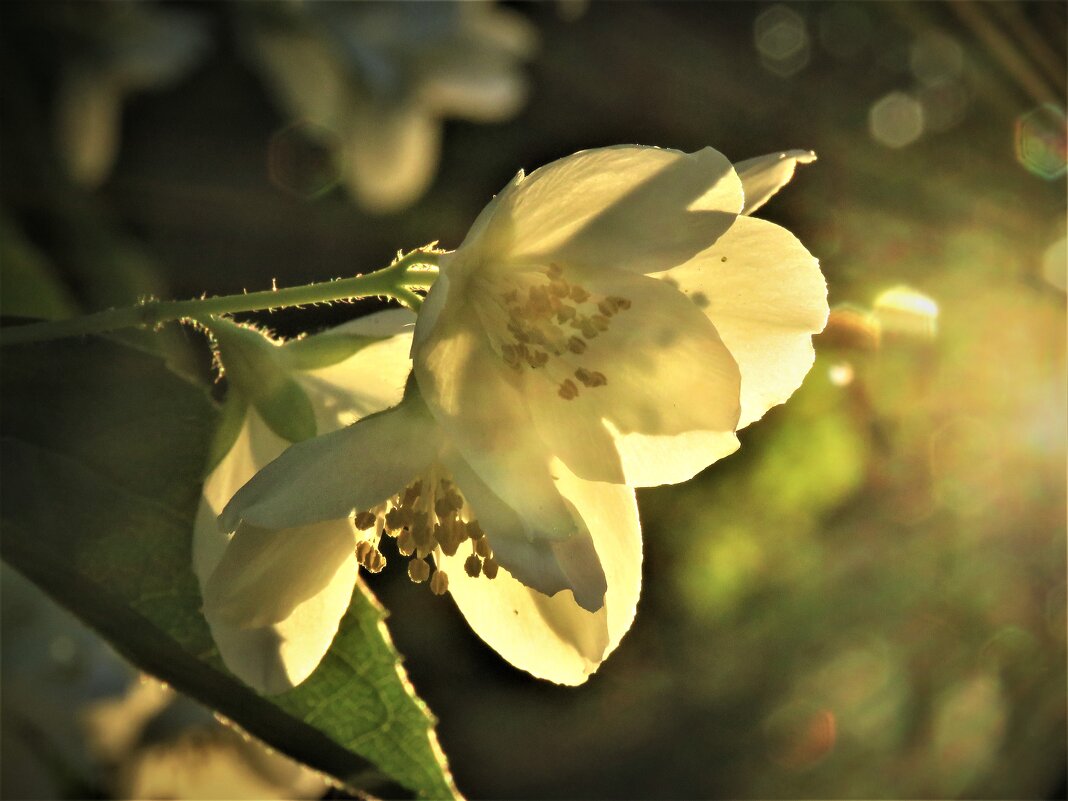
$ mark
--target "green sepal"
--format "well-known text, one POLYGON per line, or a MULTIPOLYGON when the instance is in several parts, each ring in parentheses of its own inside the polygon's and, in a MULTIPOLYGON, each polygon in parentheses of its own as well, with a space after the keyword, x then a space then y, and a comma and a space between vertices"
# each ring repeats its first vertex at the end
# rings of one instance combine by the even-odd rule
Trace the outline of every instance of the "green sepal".
POLYGON ((381 341, 386 338, 350 334, 326 332, 296 340, 292 340, 286 343, 281 350, 281 355, 287 367, 292 370, 308 371, 328 367, 346 360, 370 344, 381 341))
POLYGON ((281 348, 259 331, 222 318, 213 318, 206 324, 214 337, 218 348, 217 355, 233 388, 242 394, 255 408, 273 432, 284 439, 295 442, 314 437, 317 432, 314 410, 306 394, 287 369, 281 348))
POLYGON ((204 472, 205 477, 210 474, 230 451, 237 439, 245 420, 248 409, 248 402, 235 386, 228 393, 222 406, 216 429, 209 445, 208 459, 204 472))

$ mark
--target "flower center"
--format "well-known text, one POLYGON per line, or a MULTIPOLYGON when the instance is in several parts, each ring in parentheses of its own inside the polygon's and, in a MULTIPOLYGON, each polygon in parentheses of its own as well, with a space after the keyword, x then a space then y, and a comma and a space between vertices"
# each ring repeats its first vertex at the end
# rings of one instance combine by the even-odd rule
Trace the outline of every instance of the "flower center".
POLYGON ((355 552, 358 563, 371 573, 378 573, 386 566, 386 558, 379 549, 383 536, 395 537, 398 552, 409 559, 407 571, 410 579, 417 584, 429 581, 430 590, 439 596, 448 590, 448 576, 438 567, 432 574, 427 558, 438 548, 447 556, 455 555, 464 542, 470 542, 471 554, 464 562, 464 570, 472 578, 484 575, 489 579, 495 578, 499 569, 484 533, 458 488, 433 468, 428 475, 412 482, 402 492, 371 509, 355 514, 355 527, 360 533, 355 552))
POLYGON ((591 341, 610 328, 617 313, 630 309, 631 301, 626 297, 598 295, 589 291, 579 283, 566 281, 563 268, 551 263, 545 270, 526 272, 503 279, 495 286, 498 301, 506 316, 497 344, 501 358, 510 368, 518 372, 548 368, 547 372, 558 385, 558 396, 565 400, 577 398, 581 391, 580 386, 590 389, 605 386, 609 380, 604 373, 584 367, 580 362, 591 341))

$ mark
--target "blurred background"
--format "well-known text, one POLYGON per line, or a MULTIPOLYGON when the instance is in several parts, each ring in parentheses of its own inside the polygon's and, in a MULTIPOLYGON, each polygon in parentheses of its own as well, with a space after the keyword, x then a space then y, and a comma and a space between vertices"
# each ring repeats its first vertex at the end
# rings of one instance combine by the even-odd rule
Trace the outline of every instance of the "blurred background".
MULTIPOLYGON (((691 151, 710 144, 735 161, 784 148, 812 148, 820 157, 760 214, 791 229, 822 262, 834 311, 811 374, 794 399, 742 434, 743 449, 686 484, 639 492, 646 551, 643 594, 634 627, 598 674, 578 690, 538 683, 504 663, 472 634, 449 601, 419 590, 394 570, 370 578, 416 688, 440 719, 438 733, 460 789, 471 798, 1065 798, 1066 733, 1065 5, 1061 3, 603 3, 562 0, 540 4, 8 2, 0 6, 0 259, 4 315, 56 318, 155 296, 181 298, 304 283, 376 269, 404 250, 436 240, 455 248, 486 201, 515 174, 584 148, 639 142, 691 151)), ((92 635, 8 569, 3 576, 3 797, 340 797, 306 773, 232 735, 196 705, 138 677, 92 635)), ((283 335, 321 328, 379 308, 367 302, 255 317, 283 335)), ((207 357, 192 334, 173 343, 206 378, 207 357)))

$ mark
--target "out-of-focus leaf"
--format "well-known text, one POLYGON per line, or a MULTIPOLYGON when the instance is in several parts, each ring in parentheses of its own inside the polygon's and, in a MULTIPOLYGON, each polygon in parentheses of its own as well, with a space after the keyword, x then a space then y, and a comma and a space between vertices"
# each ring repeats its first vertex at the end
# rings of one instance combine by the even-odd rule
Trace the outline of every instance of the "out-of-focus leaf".
POLYGON ((16 316, 47 319, 59 319, 77 314, 77 305, 72 295, 43 255, 29 242, 6 216, 0 216, 0 312, 5 316, 16 316))
POLYGON ((208 705, 267 744, 351 786, 383 794, 453 797, 456 793, 433 732, 429 713, 410 688, 382 622, 382 609, 360 585, 334 644, 318 671, 299 689, 267 700, 226 672, 199 609, 201 601, 191 566, 191 534, 203 469, 219 414, 203 389, 168 371, 159 357, 107 340, 93 339, 5 348, 2 364, 2 557, 102 635, 136 665, 208 705))

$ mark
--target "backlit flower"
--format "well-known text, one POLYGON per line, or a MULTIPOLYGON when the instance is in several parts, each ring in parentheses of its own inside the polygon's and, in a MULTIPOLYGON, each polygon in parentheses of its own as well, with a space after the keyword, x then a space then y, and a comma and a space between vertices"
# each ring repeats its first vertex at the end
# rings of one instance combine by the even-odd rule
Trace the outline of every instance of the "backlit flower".
MULTIPOLYGON (((223 454, 205 480, 194 529, 194 568, 204 596, 204 612, 225 663, 240 679, 265 692, 280 692, 304 681, 327 651, 350 600, 358 569, 353 555, 355 535, 351 520, 339 519, 285 533, 289 536, 273 538, 250 526, 240 526, 233 538, 217 527, 216 518, 236 490, 292 443, 275 431, 236 381, 239 358, 235 353, 233 374, 221 431, 223 454), (295 564, 308 570, 294 572, 295 564)), ((295 368, 286 372, 309 398, 318 431, 330 431, 395 403, 401 396, 409 365, 411 313, 392 311, 371 316, 294 345, 303 350, 309 342, 348 351, 354 348, 344 340, 354 337, 374 338, 349 357, 305 370, 295 368)), ((279 354, 296 348, 268 346, 279 354)))
POLYGON ((263 74, 276 101, 291 118, 306 123, 302 129, 330 150, 341 181, 360 204, 373 212, 394 212, 412 203, 428 188, 437 167, 444 118, 460 118, 482 123, 502 121, 515 115, 526 98, 526 81, 520 65, 535 49, 535 32, 522 16, 489 2, 351 3, 258 3, 241 9, 246 48, 263 74))
MULTIPOLYGON (((474 630, 507 660, 541 678, 569 684, 581 684, 617 644, 632 622, 640 587, 641 537, 633 491, 625 487, 581 481, 561 466, 553 482, 571 520, 567 537, 527 535, 540 521, 524 521, 517 510, 501 502, 450 445, 444 432, 428 413, 413 383, 401 404, 336 431, 337 423, 319 427, 332 432, 288 447, 252 412, 237 444, 209 479, 200 527, 214 560, 198 567, 204 591, 205 611, 228 666, 252 685, 272 693, 289 688, 309 675, 329 646, 356 579, 357 564, 374 573, 385 567, 382 541, 390 536, 407 563, 408 576, 440 595, 449 591, 474 630), (242 483, 281 452, 236 496, 223 515, 222 531, 236 531, 231 539, 219 534, 212 517, 242 483)), ((395 339, 381 344, 378 356, 366 349, 333 369, 355 402, 369 386, 398 387, 399 367, 409 366, 395 339)), ((320 390, 307 390, 315 406, 329 380, 320 376, 320 390)))
POLYGON ((768 408, 789 398, 814 361, 810 336, 824 327, 827 313, 826 288, 816 260, 792 234, 777 225, 747 216, 790 179, 796 164, 815 158, 802 150, 764 157, 734 166, 711 148, 692 154, 646 147, 622 146, 577 153, 524 176, 521 172, 484 210, 459 248, 441 258, 441 274, 428 295, 416 327, 412 361, 423 399, 459 453, 496 496, 540 525, 529 536, 564 537, 570 521, 553 481, 561 466, 585 480, 643 486, 682 481, 738 447, 735 431, 761 417, 768 408))

